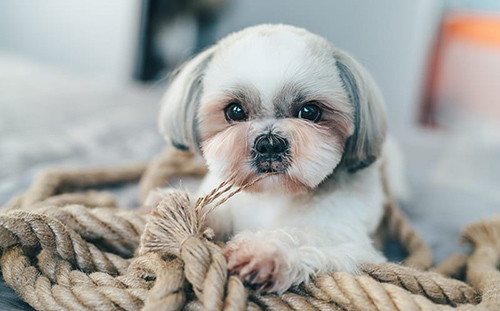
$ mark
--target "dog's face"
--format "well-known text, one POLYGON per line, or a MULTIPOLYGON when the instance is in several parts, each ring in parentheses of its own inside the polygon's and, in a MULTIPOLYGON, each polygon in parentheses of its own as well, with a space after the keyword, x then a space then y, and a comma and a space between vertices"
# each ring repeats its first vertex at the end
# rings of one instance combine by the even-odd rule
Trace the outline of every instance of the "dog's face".
POLYGON ((385 133, 385 122, 382 102, 370 77, 358 64, 345 54, 332 48, 325 40, 302 29, 280 25, 263 25, 244 30, 226 38, 185 65, 174 77, 165 99, 160 118, 160 128, 174 146, 201 151, 210 169, 215 172, 223 179, 231 178, 236 185, 243 185, 266 173, 273 172, 277 173, 253 185, 250 191, 276 191, 290 193, 300 193, 316 187, 340 166, 353 172, 370 164, 378 156, 385 133))

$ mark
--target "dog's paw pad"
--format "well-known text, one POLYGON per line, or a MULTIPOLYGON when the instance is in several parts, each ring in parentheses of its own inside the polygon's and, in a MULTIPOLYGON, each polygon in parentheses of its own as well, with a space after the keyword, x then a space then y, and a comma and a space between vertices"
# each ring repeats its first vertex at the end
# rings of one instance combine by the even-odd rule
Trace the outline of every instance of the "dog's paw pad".
POLYGON ((228 264, 228 269, 234 274, 240 275, 245 282, 259 291, 264 292, 268 292, 282 290, 275 286, 283 281, 286 276, 284 272, 286 266, 283 254, 275 247, 268 245, 264 245, 261 243, 253 243, 243 241, 235 242, 230 241, 225 250, 225 254, 228 264))

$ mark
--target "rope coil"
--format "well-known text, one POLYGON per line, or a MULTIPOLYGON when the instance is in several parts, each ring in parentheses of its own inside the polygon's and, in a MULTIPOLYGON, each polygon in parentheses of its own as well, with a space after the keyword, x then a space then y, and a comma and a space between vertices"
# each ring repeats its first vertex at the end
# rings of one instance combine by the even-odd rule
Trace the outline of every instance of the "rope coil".
MULTIPOLYGON (((95 192, 72 194, 60 193, 62 189, 88 188, 110 183, 137 180, 144 170, 143 165, 131 168, 77 172, 53 172, 34 183, 31 190, 12 201, 0 216, 0 264, 5 281, 27 302, 38 310, 289 310, 500 310, 500 273, 496 265, 500 259, 500 219, 480 222, 464 230, 464 239, 475 247, 471 257, 456 256, 431 271, 426 271, 432 264, 432 252, 411 227, 407 219, 392 200, 387 208, 385 223, 390 235, 404 245, 409 254, 404 266, 392 263, 362 266, 363 275, 354 276, 343 272, 319 275, 312 282, 292 288, 281 296, 270 294, 262 295, 246 288, 238 277, 228 275, 227 266, 221 247, 212 241, 213 232, 203 228, 203 217, 208 205, 224 200, 221 194, 231 195, 228 189, 221 187, 209 196, 192 203, 187 195, 181 192, 171 192, 148 217, 140 211, 117 208, 108 194, 95 192), (465 271, 469 284, 445 276, 465 271)), ((142 190, 164 183, 171 177, 183 174, 202 175, 205 170, 191 155, 167 150, 166 157, 154 162, 146 171, 141 182, 142 190), (162 167, 162 177, 152 167, 162 167)))

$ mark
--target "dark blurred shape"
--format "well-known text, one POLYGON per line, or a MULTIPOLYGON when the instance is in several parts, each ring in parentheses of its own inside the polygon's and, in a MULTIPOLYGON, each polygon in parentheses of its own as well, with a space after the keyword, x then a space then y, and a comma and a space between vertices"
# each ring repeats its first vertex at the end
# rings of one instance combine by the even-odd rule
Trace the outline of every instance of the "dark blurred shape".
POLYGON ((170 70, 177 65, 191 54, 198 52, 214 42, 214 27, 219 11, 223 8, 227 1, 223 0, 143 0, 138 50, 134 76, 137 80, 146 81, 159 79, 165 71, 170 70), (170 37, 174 32, 181 33, 170 37), (168 36, 163 41, 162 36, 168 36), (195 40, 188 41, 193 36, 195 40))

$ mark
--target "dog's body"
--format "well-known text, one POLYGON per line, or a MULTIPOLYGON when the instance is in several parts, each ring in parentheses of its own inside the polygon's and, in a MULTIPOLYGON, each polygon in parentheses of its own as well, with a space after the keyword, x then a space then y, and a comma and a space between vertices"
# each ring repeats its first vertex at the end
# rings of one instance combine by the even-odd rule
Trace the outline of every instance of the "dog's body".
POLYGON ((266 174, 271 174, 217 208, 209 218, 209 224, 220 238, 228 240, 226 252, 229 268, 262 290, 282 292, 320 272, 339 271, 357 272, 360 264, 381 262, 385 258, 374 248, 370 237, 380 223, 386 198, 382 187, 381 166, 390 158, 381 156, 392 149, 385 139, 385 112, 381 96, 368 73, 348 55, 330 46, 325 40, 302 29, 281 25, 261 25, 233 34, 191 60, 175 74, 165 97, 160 116, 160 130, 175 147, 201 153, 209 168, 198 194, 203 195, 217 186, 221 181, 229 179, 237 186, 242 186, 266 174))
MULTIPOLYGON (((328 180, 314 191, 292 197, 285 194, 256 194, 244 193, 236 195, 224 205, 216 208, 210 218, 209 226, 213 228, 220 239, 225 240, 230 239, 227 250, 229 267, 245 276, 255 274, 255 283, 264 284, 268 276, 265 272, 259 279, 259 272, 269 265, 274 269, 275 282, 267 284, 267 290, 284 291, 292 285, 307 281, 310 275, 332 271, 345 271, 356 273, 360 264, 365 262, 376 263, 382 262, 384 258, 373 246, 370 237, 375 231, 382 217, 385 198, 380 180, 379 162, 355 174, 344 174, 328 180), (248 265, 238 267, 248 261, 248 265), (248 271, 241 271, 247 266, 248 271)), ((204 180, 201 193, 206 193, 218 185, 220 180, 211 173, 204 180)))

